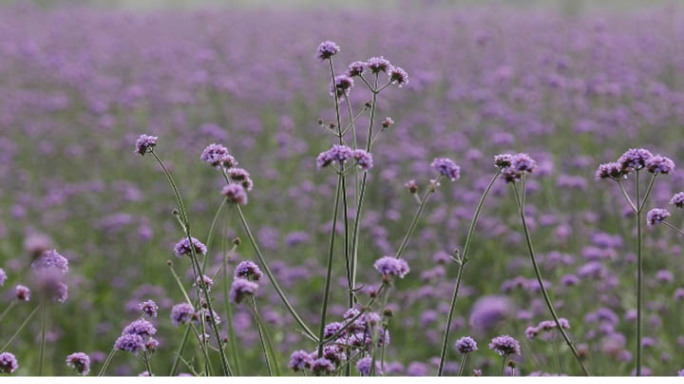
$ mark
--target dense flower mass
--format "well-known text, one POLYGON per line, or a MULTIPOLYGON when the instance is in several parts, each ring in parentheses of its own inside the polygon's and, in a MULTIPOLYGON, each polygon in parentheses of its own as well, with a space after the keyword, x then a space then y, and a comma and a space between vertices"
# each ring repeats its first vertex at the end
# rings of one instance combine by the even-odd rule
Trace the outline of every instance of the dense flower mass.
POLYGON ((650 173, 659 174, 670 174, 674 170, 675 166, 674 162, 670 159, 661 155, 656 155, 651 157, 646 161, 645 166, 650 173))
POLYGON ((617 162, 621 165, 622 169, 630 171, 633 170, 639 170, 645 167, 648 160, 653 156, 651 152, 647 150, 642 148, 636 149, 630 149, 626 151, 623 155, 621 155, 617 162))
POLYGON ((137 354, 145 349, 145 341, 143 337, 137 334, 124 334, 115 341, 114 346, 117 350, 137 354))
POLYGON ((654 226, 661 223, 668 217, 671 215, 666 209, 655 208, 647 212, 646 218, 647 224, 651 226, 654 226))
POLYGON ((254 263, 250 261, 244 261, 239 263, 236 267, 234 271, 234 276, 237 278, 241 278, 253 281, 258 281, 262 278, 263 274, 259 267, 254 263))
POLYGON ((195 311, 192 305, 188 303, 181 303, 173 306, 170 315, 172 323, 177 326, 189 323, 195 316, 195 311))
POLYGON ((514 338, 510 336, 506 335, 502 335, 492 339, 488 347, 493 350, 502 356, 520 355, 521 351, 520 345, 518 341, 514 338))
POLYGON ((396 258, 391 256, 385 256, 375 261, 374 266, 379 273, 384 276, 389 276, 403 278, 407 275, 410 270, 408 264, 405 260, 396 258))

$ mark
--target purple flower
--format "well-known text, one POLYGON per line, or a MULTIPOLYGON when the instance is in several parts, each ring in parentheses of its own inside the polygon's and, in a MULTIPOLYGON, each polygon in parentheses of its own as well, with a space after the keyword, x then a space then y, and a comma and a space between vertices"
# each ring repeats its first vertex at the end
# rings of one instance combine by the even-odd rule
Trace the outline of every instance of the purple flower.
POLYGON ((237 265, 234 271, 234 277, 241 278, 253 281, 258 281, 262 278, 263 274, 259 267, 254 263, 250 261, 243 261, 237 265))
POLYGON ((88 375, 90 371, 90 357, 86 354, 82 352, 77 352, 67 356, 66 361, 66 365, 76 370, 79 375, 88 375))
POLYGON ((175 245, 174 250, 175 255, 180 258, 186 255, 191 255, 194 248, 195 253, 203 255, 207 253, 207 247, 201 242, 197 239, 193 237, 190 240, 186 237, 182 239, 175 245), (192 241, 192 246, 190 245, 192 241))
MULTIPOLYGON (((370 376, 371 372, 371 368, 373 363, 372 361, 372 357, 368 356, 359 360, 356 365, 357 372, 362 376, 370 376)), ((383 375, 381 368, 380 362, 376 360, 375 365, 375 373, 379 375, 383 375)))
POLYGON ((234 182, 242 185, 246 191, 251 191, 253 187, 253 182, 250 176, 249 172, 244 169, 240 168, 230 168, 227 172, 229 179, 234 182))
POLYGON ((386 73, 390 70, 392 66, 390 62, 381 56, 379 57, 373 57, 369 59, 366 64, 373 74, 377 74, 381 72, 385 72, 386 73))
POLYGON ((525 332, 527 338, 531 340, 535 338, 539 333, 539 328, 535 327, 528 327, 525 332))
POLYGON ((658 174, 669 174, 674 170, 675 166, 674 162, 670 159, 661 155, 656 155, 647 159, 645 165, 646 169, 651 173, 658 174))
POLYGON ((500 154, 494 156, 494 162, 496 167, 501 168, 506 168, 511 166, 512 164, 513 159, 513 155, 509 154, 500 154))
POLYGON ((222 166, 229 169, 237 165, 238 163, 229 153, 228 149, 224 146, 219 144, 214 143, 207 146, 203 151, 200 157, 201 160, 215 167, 222 166))
POLYGON ((670 199, 670 204, 671 204, 678 208, 684 208, 684 192, 680 192, 675 194, 674 194, 671 200, 670 199))
POLYGON ((350 64, 347 69, 345 73, 346 75, 350 77, 354 77, 362 75, 364 71, 366 64, 365 62, 359 61, 355 61, 350 64))
POLYGON ((352 152, 352 156, 355 160, 360 169, 366 171, 370 170, 373 166, 373 159, 371 154, 361 149, 357 149, 352 152))
POLYGON ((32 263, 32 268, 34 271, 50 269, 56 270, 62 273, 68 273, 68 260, 61 255, 55 250, 48 250, 42 254, 39 258, 32 263))
POLYGON ((314 374, 318 376, 323 376, 328 375, 333 373, 335 369, 334 364, 329 360, 325 358, 321 358, 314 360, 311 364, 311 369, 314 374))
POLYGON ((255 283, 242 278, 238 278, 233 281, 230 289, 229 296, 231 301, 238 304, 242 302, 245 297, 249 296, 253 296, 256 292, 259 286, 255 283))
POLYGON ((407 72, 400 67, 392 67, 389 72, 390 82, 397 85, 401 87, 409 82, 409 76, 407 72))
POLYGON ((21 285, 17 285, 15 288, 15 296, 17 300, 22 301, 30 301, 31 293, 30 289, 28 287, 21 285))
POLYGON ((135 149, 134 153, 137 153, 144 156, 144 155, 152 150, 152 148, 156 146, 158 137, 144 134, 141 134, 137 140, 135 145, 135 149))
POLYGON ((516 355, 520 355, 521 351, 519 342, 514 338, 510 336, 506 335, 502 335, 492 339, 490 345, 489 343, 489 348, 493 350, 502 356, 516 355))
POLYGON ((245 188, 240 184, 229 184, 222 188, 221 194, 224 195, 229 202, 242 205, 246 205, 248 201, 248 197, 245 188))
POLYGON ((348 96, 351 89, 354 85, 354 80, 350 77, 346 75, 338 75, 330 85, 330 93, 332 96, 337 95, 337 97, 344 97, 348 96))
POLYGON ((158 314, 158 307, 156 303, 152 300, 149 300, 142 302, 138 305, 142 313, 147 316, 152 318, 156 318, 158 314))
POLYGON ((621 163, 614 162, 610 162, 612 163, 600 164, 596 172, 595 177, 597 180, 604 179, 611 179, 617 181, 626 177, 627 173, 622 167, 621 163))
POLYGON ((188 303, 180 303, 172 307, 170 318, 171 318, 173 324, 176 326, 189 323, 195 316, 195 311, 192 305, 188 303))
POLYGON ((618 160, 618 162, 621 166, 623 170, 628 170, 628 171, 641 169, 645 167, 647 161, 653 156, 651 152, 642 148, 637 149, 630 149, 625 152, 618 160))
POLYGON ((5 271, 1 268, 0 269, 0 286, 3 286, 7 278, 7 275, 5 271))
POLYGON ((307 352, 303 350, 294 351, 291 355, 290 360, 288 366, 291 369, 296 372, 303 371, 310 368, 313 362, 311 355, 307 352))
POLYGON ((457 340, 455 344, 455 348, 459 353, 464 354, 470 353, 478 350, 477 344, 475 340, 468 336, 461 338, 457 340))
POLYGON ((329 59, 340 51, 340 47, 335 43, 331 41, 324 41, 318 46, 317 51, 316 57, 321 60, 325 60, 329 59))
POLYGON ((203 275, 202 278, 197 278, 194 286, 198 286, 201 290, 203 288, 207 290, 209 292, 211 292, 211 287, 212 287, 214 283, 212 279, 209 276, 203 275))
POLYGON ((442 175, 448 178, 452 181, 454 181, 460 178, 460 167, 450 159, 446 158, 435 158, 432 163, 431 166, 435 169, 442 175))
POLYGON ((398 259, 394 257, 390 256, 385 256, 375 261, 374 268, 382 275, 386 277, 391 276, 402 278, 410 271, 410 269, 406 261, 402 259, 398 259))
POLYGON ((133 322, 126 326, 123 330, 122 335, 130 334, 134 334, 146 338, 154 335, 157 331, 154 325, 148 321, 143 319, 141 319, 133 322))
POLYGON ((658 208, 654 208, 647 213, 646 219, 648 226, 654 226, 661 223, 668 217, 671 215, 667 210, 658 208))
POLYGON ((353 150, 347 146, 339 145, 333 145, 333 147, 327 151, 321 153, 317 158, 317 165, 319 169, 323 168, 328 166, 334 162, 341 166, 347 161, 353 157, 353 150))
POLYGON ((12 353, 6 352, 2 352, 4 353, 0 353, 0 373, 10 374, 14 372, 18 369, 18 363, 16 357, 12 353))
POLYGON ((519 153, 514 155, 512 159, 511 167, 520 172, 524 172, 531 173, 536 167, 536 162, 528 155, 524 153, 519 153))
POLYGON ((59 270, 55 268, 42 268, 34 271, 33 276, 35 287, 38 291, 48 299, 60 303, 64 303, 68 297, 68 287, 64 282, 64 274, 59 270))
POLYGON ((324 338, 328 338, 336 334, 336 333, 345 325, 339 322, 328 323, 324 328, 324 338))
POLYGON ((122 351, 129 352, 136 354, 141 351, 145 349, 145 342, 142 336, 135 334, 124 334, 116 340, 114 345, 115 349, 122 351))

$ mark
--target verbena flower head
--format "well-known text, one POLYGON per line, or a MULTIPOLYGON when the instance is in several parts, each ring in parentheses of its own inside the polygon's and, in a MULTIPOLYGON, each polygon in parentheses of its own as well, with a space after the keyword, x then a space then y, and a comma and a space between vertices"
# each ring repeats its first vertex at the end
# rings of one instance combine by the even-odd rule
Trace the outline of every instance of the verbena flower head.
POLYGON ((248 202, 248 197, 245 189, 242 184, 229 184, 222 188, 221 194, 225 196, 228 202, 241 205, 246 205, 248 202))
POLYGON ((373 166, 373 158, 371 154, 361 149, 357 149, 352 152, 352 156, 355 160, 360 169, 366 171, 370 170, 373 166))
POLYGON ((68 273, 68 260, 57 252, 56 250, 48 250, 32 263, 32 268, 34 271, 41 270, 51 269, 59 271, 62 273, 68 273))
MULTIPOLYGON (((359 360, 356 365, 357 372, 362 376, 370 376, 373 362, 372 361, 372 357, 368 356, 359 360)), ((383 375, 381 368, 380 362, 376 360, 375 365, 376 365, 375 370, 375 374, 379 375, 383 375)))
POLYGON ((354 79, 346 75, 338 75, 330 85, 330 93, 332 96, 337 95, 337 97, 344 97, 348 96, 351 89, 354 85, 354 79))
POLYGON ((148 321, 144 319, 141 319, 134 321, 125 327, 122 332, 122 335, 131 334, 139 335, 144 338, 147 338, 154 335, 157 331, 154 325, 148 321))
POLYGON ((532 173, 536 167, 536 162, 528 155, 524 153, 519 153, 513 156, 512 161, 511 167, 515 169, 519 172, 523 172, 532 173))
POLYGON ((152 300, 148 300, 140 303, 139 306, 140 309, 143 314, 151 318, 156 318, 158 314, 158 307, 156 303, 152 300))
POLYGON ((195 312, 194 308, 191 304, 187 303, 181 303, 173 306, 172 308, 170 316, 172 323, 176 326, 189 323, 195 316, 195 312))
POLYGON ((314 374, 318 376, 323 376, 327 375, 332 374, 335 370, 334 364, 329 360, 325 358, 321 358, 314 360, 311 364, 311 369, 314 374))
POLYGON ((405 260, 396 258, 391 256, 385 256, 375 261, 374 266, 379 273, 385 277, 396 277, 403 278, 410 270, 408 264, 405 260))
POLYGON ((464 354, 470 353, 478 350, 477 344, 475 340, 468 336, 461 338, 457 340, 455 344, 455 348, 459 353, 464 354))
POLYGON ((325 60, 329 59, 340 51, 340 47, 335 43, 331 41, 324 41, 318 46, 316 56, 318 58, 321 60, 325 60))
POLYGON ((258 288, 258 284, 241 278, 236 278, 233 282, 230 289, 229 296, 231 301, 238 304, 242 302, 246 297, 255 295, 258 288))
POLYGON ((512 164, 513 159, 513 155, 509 154, 500 154, 494 156, 494 162, 496 167, 501 168, 506 168, 511 166, 512 164))
POLYGON ((72 368, 80 375, 88 375, 90 371, 90 357, 86 354, 82 352, 77 352, 67 356, 66 361, 67 366, 72 368))
POLYGON ((148 352, 154 352, 158 349, 159 343, 159 341, 154 338, 150 337, 146 340, 145 345, 145 350, 148 352))
POLYGON ((396 84, 401 87, 409 82, 409 76, 407 72, 403 68, 399 67, 392 67, 389 72, 390 81, 392 84, 396 84))
POLYGON ((30 289, 28 287, 21 285, 17 285, 15 288, 15 296, 17 300, 22 301, 30 301, 31 293, 30 289))
POLYGON ((328 338, 334 335, 338 332, 340 331, 340 329, 345 325, 339 322, 334 322, 332 323, 327 324, 324 328, 324 338, 328 338))
POLYGON ((646 221, 649 226, 654 226, 663 222, 665 219, 671 215, 667 210, 659 208, 654 208, 649 211, 646 216, 646 221))
POLYGON ((670 159, 664 156, 660 155, 655 155, 646 160, 645 166, 648 172, 655 174, 669 174, 674 170, 675 166, 674 162, 670 159))
POLYGON ((152 136, 145 134, 141 134, 137 140, 135 145, 135 149, 134 153, 137 153, 143 156, 150 151, 156 146, 158 138, 157 136, 152 136))
POLYGON ((520 345, 518 341, 514 338, 510 336, 506 335, 502 335, 492 339, 490 345, 489 343, 489 348, 493 350, 502 356, 516 355, 520 355, 521 351, 520 345))
POLYGON ((236 183, 241 184, 246 191, 251 191, 253 187, 253 182, 250 176, 249 172, 244 169, 240 168, 232 168, 227 171, 228 176, 231 181, 236 183))
POLYGON ((460 167, 454 162, 450 159, 446 158, 435 158, 432 163, 431 166, 435 169, 442 175, 448 178, 452 181, 455 181, 460 178, 460 167))
POLYGON ((317 158, 317 165, 319 169, 323 168, 328 166, 334 162, 341 166, 353 157, 353 150, 347 146, 339 145, 333 145, 333 147, 327 151, 321 153, 317 158))
POLYGON ((372 57, 366 62, 367 66, 373 74, 377 74, 381 72, 387 73, 392 67, 391 63, 387 60, 381 56, 379 57, 372 57))
POLYGON ((303 350, 299 350, 293 352, 290 357, 290 360, 288 366, 291 369, 296 372, 303 371, 311 368, 313 361, 311 354, 303 350))
POLYGON ((144 350, 145 346, 145 341, 143 337, 137 334, 124 334, 115 341, 114 348, 120 351, 130 352, 134 354, 144 350))
POLYGON ((618 160, 618 162, 621 166, 623 170, 631 171, 634 170, 639 170, 645 167, 648 160, 653 156, 651 152, 647 150, 642 148, 636 149, 630 149, 625 152, 618 160))
POLYGON ((678 208, 684 208, 684 192, 681 192, 674 194, 670 201, 670 205, 671 204, 678 208))
POLYGON ((34 286, 39 293, 47 299, 59 303, 64 303, 68 298, 68 287, 64 282, 64 273, 60 270, 56 268, 41 268, 33 271, 33 280, 34 286))
POLYGON ((263 274, 259 267, 254 263, 250 261, 244 261, 239 263, 236 267, 234 271, 234 277, 248 280, 253 281, 258 281, 262 278, 263 274))
POLYGON ((195 286, 196 286, 201 289, 200 290, 204 288, 205 289, 209 292, 211 292, 211 288, 214 284, 213 280, 209 276, 203 275, 202 278, 198 277, 195 282, 195 286))
POLYGON ((525 332, 527 338, 531 340, 535 338, 539 334, 540 330, 538 327, 528 327, 525 332))
POLYGON ((361 61, 355 61, 350 64, 347 69, 345 73, 346 75, 350 77, 354 77, 362 75, 365 69, 366 65, 366 63, 361 61))
POLYGON ((600 164, 596 172, 595 177, 598 180, 611 179, 617 181, 623 179, 627 176, 627 172, 623 169, 621 164, 617 162, 609 162, 611 163, 600 164))
POLYGON ((7 352, 2 352, 4 353, 0 353, 0 373, 10 374, 14 372, 18 369, 18 362, 15 356, 11 353, 7 352))
POLYGON ((187 237, 184 237, 175 245, 174 250, 175 255, 180 258, 186 255, 191 255, 194 248, 195 253, 203 255, 207 253, 207 247, 201 242, 197 238, 192 237, 190 241, 187 237))
POLYGON ((225 146, 218 144, 213 143, 207 146, 203 151, 200 157, 201 160, 212 166, 217 167, 222 166, 228 169, 237 166, 238 162, 230 155, 228 150, 225 146))

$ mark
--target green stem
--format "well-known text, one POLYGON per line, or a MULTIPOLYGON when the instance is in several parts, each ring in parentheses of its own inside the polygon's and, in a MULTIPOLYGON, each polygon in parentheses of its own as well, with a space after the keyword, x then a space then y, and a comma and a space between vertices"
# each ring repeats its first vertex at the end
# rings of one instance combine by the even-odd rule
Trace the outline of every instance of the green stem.
POLYGON ((39 353, 39 357, 38 376, 43 376, 43 370, 45 354, 46 343, 47 325, 48 322, 47 303, 43 303, 41 306, 41 336, 39 353))
POLYGON ((116 348, 112 348, 106 358, 97 376, 100 377, 105 375, 106 371, 110 364, 116 352, 116 348))
POLYGON ((0 350, 0 352, 4 352, 8 350, 8 349, 12 344, 14 340, 25 327, 41 306, 42 305, 37 305, 33 310, 24 320, 17 330, 15 332, 9 339, 6 343, 0 350))
POLYGON ((153 374, 150 361, 150 357, 148 353, 145 352, 143 355, 146 368, 149 375, 150 376, 154 375, 153 374))
POLYGON ((467 353, 463 353, 462 356, 461 363, 459 367, 458 377, 459 376, 463 376, 463 372, 464 374, 467 358, 467 353))
POLYGON ((11 301, 10 303, 0 315, 0 322, 5 317, 16 304, 18 302, 14 301, 11 301))
MULTIPOLYGON (((227 203, 227 199, 223 199, 213 218, 209 231, 206 244, 207 248, 210 248, 213 238, 214 230, 219 218, 220 214, 227 203)), ((203 259, 202 266, 202 273, 203 275, 209 258, 208 256, 208 252, 203 259)))
MULTIPOLYGON (((570 339, 565 330, 561 325, 558 316, 545 288, 541 274, 541 272, 537 262, 525 216, 523 201, 520 196, 517 186, 513 183, 513 187, 518 205, 519 209, 519 213, 521 220, 528 250, 532 263, 543 297, 560 333, 561 333, 566 343, 571 350, 586 377, 591 375, 585 366, 576 348, 570 339)), ((525 191, 522 192, 524 195, 525 191)))
MULTIPOLYGON (((231 350, 231 354, 236 375, 241 376, 241 368, 239 358, 239 353, 237 347, 237 340, 235 330, 233 324, 232 306, 229 299, 229 288, 227 266, 227 256, 224 251, 224 257, 222 258, 223 292, 224 307, 226 308, 226 320, 228 324, 229 339, 228 343, 231 350)), ((236 249, 236 245, 231 249, 231 254, 236 249)))
POLYGON ((175 355, 175 357, 170 371, 169 376, 175 376, 178 365, 179 365, 184 348, 187 343, 191 331, 190 326, 187 326, 183 336, 183 338, 179 347, 175 355))
MULTIPOLYGON (((647 204, 645 200, 643 204, 637 207, 636 215, 637 233, 636 243, 637 251, 637 308, 636 357, 636 376, 641 376, 642 372, 642 304, 643 300, 642 291, 642 272, 643 268, 642 259, 642 225, 641 220, 643 207, 647 204)), ((640 171, 636 172, 635 180, 636 198, 637 204, 640 204, 640 171)))
POLYGON ((674 231, 678 234, 682 236, 684 236, 684 232, 679 229, 668 222, 667 221, 663 221, 662 223, 674 231))
POLYGON ((256 241, 248 225, 245 217, 240 207, 236 205, 237 211, 246 233, 250 242, 265 273, 284 304, 292 316, 308 337, 318 342, 318 338, 316 336, 308 327, 294 309, 285 295, 268 265, 256 242, 256 241))
MULTIPOLYGON (((379 339, 379 326, 376 326, 373 332, 374 332, 372 339, 372 349, 373 347, 372 354, 371 365, 370 376, 374 376, 376 369, 376 362, 377 346, 379 339)), ((391 286, 387 283, 383 283, 383 286, 386 288, 383 294, 383 299, 381 309, 383 311, 387 304, 391 286)))
POLYGON ((624 186, 620 180, 617 181, 623 195, 633 211, 636 213, 636 212, 638 208, 635 206, 626 190, 625 190, 624 186))
POLYGON ((450 330, 450 326, 452 321, 456 302, 458 295, 462 277, 463 270, 469 259, 468 256, 471 242, 481 210, 490 192, 493 185, 498 178, 501 172, 500 168, 489 182, 482 196, 479 201, 477 206, 467 234, 460 262, 456 282, 453 293, 450 308, 446 322, 438 372, 438 376, 441 376, 443 371, 445 360, 447 355, 450 330))
MULTIPOLYGON (((419 207, 414 216, 407 232, 404 237, 400 246, 395 256, 397 259, 401 257, 407 246, 409 240, 413 234, 417 225, 419 219, 422 214, 427 203, 430 197, 434 191, 432 187, 428 187, 428 189, 425 193, 424 197, 420 201, 419 207)), ((435 182, 437 185, 439 178, 435 182)))

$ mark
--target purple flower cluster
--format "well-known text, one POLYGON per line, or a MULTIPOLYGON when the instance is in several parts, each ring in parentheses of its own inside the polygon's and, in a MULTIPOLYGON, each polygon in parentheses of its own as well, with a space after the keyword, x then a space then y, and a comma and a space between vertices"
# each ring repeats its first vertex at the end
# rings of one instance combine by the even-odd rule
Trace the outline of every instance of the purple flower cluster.
POLYGON ((678 208, 684 208, 684 192, 681 192, 674 194, 670 201, 670 204, 673 205, 678 208))
POLYGON ((504 180, 509 183, 514 183, 520 180, 526 173, 531 173, 537 168, 537 162, 528 155, 524 153, 518 153, 513 155, 509 154, 499 154, 494 157, 494 163, 500 170, 504 180))
POLYGON ((493 350, 502 356, 520 355, 521 351, 520 345, 518 341, 514 338, 510 336, 506 335, 501 335, 503 336, 498 336, 492 339, 488 347, 493 350))
POLYGON ((178 241, 174 248, 174 252, 176 256, 180 258, 186 255, 191 255, 193 251, 198 254, 203 255, 207 253, 207 247, 201 242, 197 239, 193 237, 190 240, 186 237, 185 237, 178 241))
POLYGON ((654 208, 649 211, 646 216, 646 221, 649 226, 654 226, 661 223, 668 217, 671 215, 667 210, 658 208, 654 208))
POLYGON ((121 351, 129 352, 136 354, 142 351, 154 352, 158 346, 159 342, 151 336, 156 335, 157 329, 153 324, 144 319, 140 319, 131 323, 124 328, 120 337, 115 341, 114 348, 121 351))
POLYGON ((152 300, 148 300, 140 303, 139 306, 140 309, 143 314, 151 318, 156 318, 158 314, 158 310, 159 308, 157 304, 152 300))
POLYGON ((317 158, 317 165, 319 169, 327 167, 333 163, 337 163, 341 167, 349 160, 353 157, 353 150, 347 146, 339 145, 333 145, 332 148, 327 151, 320 153, 317 158))
POLYGON ((170 316, 172 323, 176 326, 187 324, 192 321, 197 317, 195 313, 195 309, 191 304, 187 303, 182 303, 174 305, 172 308, 170 316))
POLYGON ((80 375, 84 376, 89 374, 90 370, 91 361, 89 356, 82 352, 77 352, 67 356, 66 361, 67 366, 72 368, 80 375))
POLYGON ((238 165, 238 163, 233 156, 231 156, 228 150, 225 146, 218 144, 213 143, 207 146, 203 151, 200 157, 201 160, 214 167, 221 167, 229 169, 238 165))
POLYGON ((157 143, 158 137, 156 136, 152 136, 145 134, 141 134, 137 140, 135 144, 135 153, 139 154, 143 156, 147 153, 153 150, 157 143))
POLYGON ((18 369, 18 362, 16 358, 12 353, 6 352, 2 352, 0 355, 0 373, 10 374, 14 372, 18 369))
POLYGON ((330 41, 324 41, 318 46, 317 50, 316 57, 321 60, 325 60, 329 59, 340 51, 340 47, 334 42, 330 41))
POLYGON ((408 264, 405 260, 396 258, 391 256, 385 256, 375 261, 374 267, 379 273, 385 277, 395 277, 404 278, 410 270, 408 264))
POLYGON ((474 352, 478 350, 477 343, 473 338, 468 336, 458 339, 455 343, 455 348, 458 352, 462 354, 466 354, 474 352))
POLYGON ((446 177, 452 181, 457 181, 460 177, 460 168, 453 160, 446 158, 435 158, 432 163, 431 166, 441 174, 441 175, 446 177))
POLYGON ((234 271, 234 278, 240 278, 245 279, 251 281, 258 281, 262 278, 263 274, 259 267, 254 263, 250 261, 244 261, 239 263, 236 267, 234 271))
POLYGON ((258 284, 248 280, 241 278, 236 278, 233 282, 229 291, 229 295, 231 302, 238 304, 242 302, 246 297, 251 297, 255 295, 259 286, 258 284))
POLYGON ((225 196, 226 200, 231 203, 241 205, 246 205, 248 202, 248 198, 247 193, 245 189, 242 184, 229 184, 224 186, 221 192, 222 195, 225 196))

